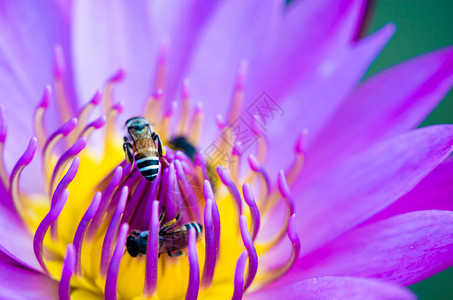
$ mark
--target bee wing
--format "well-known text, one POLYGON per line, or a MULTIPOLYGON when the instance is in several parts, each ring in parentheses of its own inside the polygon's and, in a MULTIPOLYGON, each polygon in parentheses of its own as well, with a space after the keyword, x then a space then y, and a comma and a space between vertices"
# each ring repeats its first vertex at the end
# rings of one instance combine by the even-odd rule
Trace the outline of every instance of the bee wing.
POLYGON ((171 251, 183 249, 187 247, 188 235, 188 231, 183 227, 179 227, 172 231, 163 233, 159 235, 160 249, 159 253, 165 253, 169 251, 171 251))

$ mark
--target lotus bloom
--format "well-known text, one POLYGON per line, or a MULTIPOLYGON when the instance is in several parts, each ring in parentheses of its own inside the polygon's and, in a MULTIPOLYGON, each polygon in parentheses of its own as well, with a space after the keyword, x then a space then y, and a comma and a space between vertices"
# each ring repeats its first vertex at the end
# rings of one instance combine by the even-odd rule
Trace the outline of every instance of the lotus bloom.
MULTIPOLYGON (((0 293, 4 299, 162 299, 321 298, 412 299, 415 295, 403 288, 453 265, 452 161, 448 159, 453 143, 453 126, 443 125, 415 129, 450 89, 453 78, 453 50, 449 47, 399 65, 360 83, 365 71, 395 32, 391 24, 362 39, 357 39, 366 3, 362 1, 304 0, 285 6, 284 1, 193 1, 174 2, 153 1, 38 1, 2 3, 0 44, 2 105, 0 113, 1 177, 0 293), (141 161, 127 163, 123 149, 124 121, 135 116, 145 117, 164 144, 156 179, 147 181, 141 161), (136 253, 125 246, 130 239, 137 243, 136 253)), ((146 136, 149 148, 156 141, 146 136)), ((139 147, 131 144, 132 157, 139 147)))

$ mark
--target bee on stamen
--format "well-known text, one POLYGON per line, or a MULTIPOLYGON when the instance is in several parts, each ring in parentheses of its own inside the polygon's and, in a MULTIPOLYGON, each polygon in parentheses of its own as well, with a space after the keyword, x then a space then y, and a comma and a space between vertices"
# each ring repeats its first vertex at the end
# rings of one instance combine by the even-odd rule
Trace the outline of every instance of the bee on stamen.
MULTIPOLYGON (((188 237, 190 228, 194 228, 196 231, 197 239, 199 238, 202 232, 202 225, 196 222, 193 222, 177 226, 180 215, 177 216, 177 217, 161 227, 159 231, 159 248, 158 255, 166 253, 171 257, 179 256, 183 254, 182 250, 188 247, 188 237)), ((127 252, 133 257, 146 254, 146 252, 148 241, 149 231, 134 231, 127 237, 126 244, 127 252)))
POLYGON ((133 163, 134 159, 140 174, 146 179, 152 182, 156 178, 160 168, 160 163, 159 158, 165 155, 160 136, 153 131, 151 126, 145 118, 141 117, 134 117, 127 120, 125 124, 128 135, 124 137, 123 149, 125 153, 125 158, 128 163, 133 163))

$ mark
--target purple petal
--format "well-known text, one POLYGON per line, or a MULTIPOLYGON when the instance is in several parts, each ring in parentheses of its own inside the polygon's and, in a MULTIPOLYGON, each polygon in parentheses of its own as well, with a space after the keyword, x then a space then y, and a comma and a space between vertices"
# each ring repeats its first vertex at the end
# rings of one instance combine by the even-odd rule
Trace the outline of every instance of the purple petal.
POLYGON ((429 174, 413 189, 387 208, 368 220, 366 223, 370 223, 396 215, 408 212, 415 211, 436 209, 437 210, 448 210, 453 211, 453 160, 451 159, 441 164, 429 174))
POLYGON ((148 95, 150 91, 152 67, 155 62, 159 39, 153 33, 148 12, 149 8, 147 2, 137 1, 129 3, 121 1, 113 1, 108 3, 104 1, 75 1, 74 6, 73 31, 72 40, 74 47, 74 61, 75 77, 81 101, 86 102, 99 89, 103 87, 105 82, 121 68, 126 68, 126 75, 124 80, 115 90, 116 102, 123 100, 128 101, 130 105, 126 105, 126 116, 137 114, 142 108, 142 104, 148 95))
MULTIPOLYGON (((304 128, 308 128, 308 133, 304 140, 305 144, 309 143, 315 138, 331 116, 342 104, 358 85, 372 62, 377 56, 393 34, 395 26, 387 25, 374 34, 353 44, 338 50, 337 56, 325 58, 309 76, 300 80, 297 86, 288 91, 286 96, 280 96, 276 93, 268 93, 281 107, 283 115, 275 113, 275 117, 261 117, 262 123, 266 120, 266 137, 270 140, 280 140, 284 137, 287 145, 292 147, 297 138, 296 134, 287 134, 288 128, 295 129, 300 133, 304 128)), ((292 155, 281 156, 281 147, 269 147, 269 160, 275 168, 284 168, 290 164, 293 157, 292 155)), ((310 158, 309 163, 315 154, 307 153, 310 158)), ((268 91, 267 85, 261 87, 268 91)), ((326 140, 323 141, 325 146, 326 140)))
POLYGON ((20 267, 16 267, 0 263, 0 282, 2 283, 0 286, 0 294, 2 299, 28 299, 33 300, 50 299, 58 299, 58 282, 57 282, 42 274, 20 267))
POLYGON ((453 126, 446 125, 422 128, 394 138, 379 144, 356 156, 352 157, 340 164, 335 166, 322 178, 315 182, 300 185, 294 194, 298 194, 298 198, 304 201, 296 201, 296 210, 298 214, 298 228, 299 234, 304 242, 303 252, 308 252, 324 244, 362 222, 389 205, 409 191, 451 153, 453 141, 453 126))
MULTIPOLYGON (((9 140, 7 150, 7 161, 12 157, 14 152, 24 148, 26 141, 32 133, 32 123, 30 119, 33 115, 35 108, 38 104, 44 87, 53 83, 53 73, 54 45, 61 44, 64 50, 67 72, 68 94, 72 99, 72 90, 70 74, 71 68, 69 37, 69 18, 63 14, 64 7, 52 1, 38 2, 34 1, 18 3, 7 1, 1 1, 0 10, 2 17, 0 21, 0 87, 2 91, 2 99, 7 109, 9 121, 9 128, 21 128, 22 134, 9 140), (40 28, 40 34, 36 33, 36 28, 40 28)), ((46 113, 50 124, 54 126, 59 123, 55 103, 52 103, 46 113)))
POLYGON ((280 280, 281 285, 315 276, 323 276, 327 275, 369 277, 393 282, 407 286, 427 278, 453 265, 453 211, 419 211, 396 216, 379 222, 355 229, 334 241, 325 247, 299 260, 295 267, 280 280))
MULTIPOLYGON (((291 88, 298 86, 301 81, 322 75, 325 66, 333 67, 341 54, 347 49, 356 31, 356 26, 360 23, 365 1, 360 0, 350 1, 314 0, 316 1, 300 1, 291 3, 287 8, 279 29, 272 28, 269 36, 260 41, 264 50, 261 60, 257 59, 260 64, 256 74, 256 87, 251 83, 252 97, 256 97, 265 89, 271 96, 280 99, 291 88), (272 44, 266 45, 267 39, 272 44)), ((348 73, 343 70, 343 75, 348 73)))
POLYGON ((367 81, 353 94, 335 114, 309 147, 310 157, 306 167, 307 171, 314 176, 314 172, 321 172, 330 167, 333 163, 361 150, 377 142, 404 132, 419 125, 438 104, 450 89, 453 82, 453 48, 450 47, 439 51, 422 56, 383 72, 367 81), (325 163, 325 157, 329 157, 329 162, 325 163), (351 126, 351 124, 360 124, 360 126, 351 126), (329 147, 324 146, 328 143, 329 147))
MULTIPOLYGON (((15 211, 6 208, 2 205, 0 205, 0 228, 2 228, 2 234, 0 234, 0 250, 21 264, 33 269, 41 271, 42 269, 35 257, 32 245, 33 238, 29 232, 25 227, 22 221, 15 211)), ((3 197, 5 194, 1 192, 0 196, 3 197)), ((4 188, 1 186, 0 190, 4 188)))
MULTIPOLYGON (((278 24, 283 14, 283 1, 274 1, 265 6, 259 0, 249 1, 232 0, 234 1, 223 1, 207 24, 206 29, 201 35, 188 70, 188 77, 191 83, 191 90, 198 98, 207 100, 203 103, 206 112, 207 122, 213 122, 217 113, 225 111, 230 101, 237 73, 242 59, 249 59, 258 54, 273 26, 278 24), (217 99, 217 101, 207 101, 210 99, 217 99)), ((212 135, 208 139, 213 139, 212 135)))
POLYGON ((269 287, 246 296, 247 299, 338 299, 359 299, 380 300, 384 299, 403 300, 416 300, 415 295, 410 291, 395 285, 374 280, 362 278, 346 277, 321 277, 319 278, 314 278, 301 281, 278 288, 269 287))
POLYGON ((206 24, 216 10, 218 3, 223 1, 216 0, 210 1, 196 0, 194 1, 185 1, 181 2, 175 1, 157 1, 153 2, 152 13, 151 19, 157 31, 155 38, 160 41, 165 35, 169 35, 170 43, 168 53, 168 77, 166 89, 166 93, 170 100, 173 100, 183 83, 183 77, 193 54, 194 50, 198 44, 199 37, 204 30, 205 26, 209 28, 206 24))

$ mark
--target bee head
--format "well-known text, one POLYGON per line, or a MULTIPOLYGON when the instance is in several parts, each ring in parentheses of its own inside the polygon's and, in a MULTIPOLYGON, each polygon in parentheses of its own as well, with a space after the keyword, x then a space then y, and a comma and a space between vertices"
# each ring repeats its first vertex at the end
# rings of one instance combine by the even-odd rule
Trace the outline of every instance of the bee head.
POLYGON ((136 257, 139 254, 136 243, 136 239, 134 235, 130 235, 127 237, 126 244, 127 251, 132 257, 136 257))
POLYGON ((149 127, 152 133, 152 128, 148 121, 145 118, 141 117, 134 117, 129 119, 125 122, 125 126, 129 132, 131 129, 132 131, 137 132, 141 132, 144 128, 149 127))

